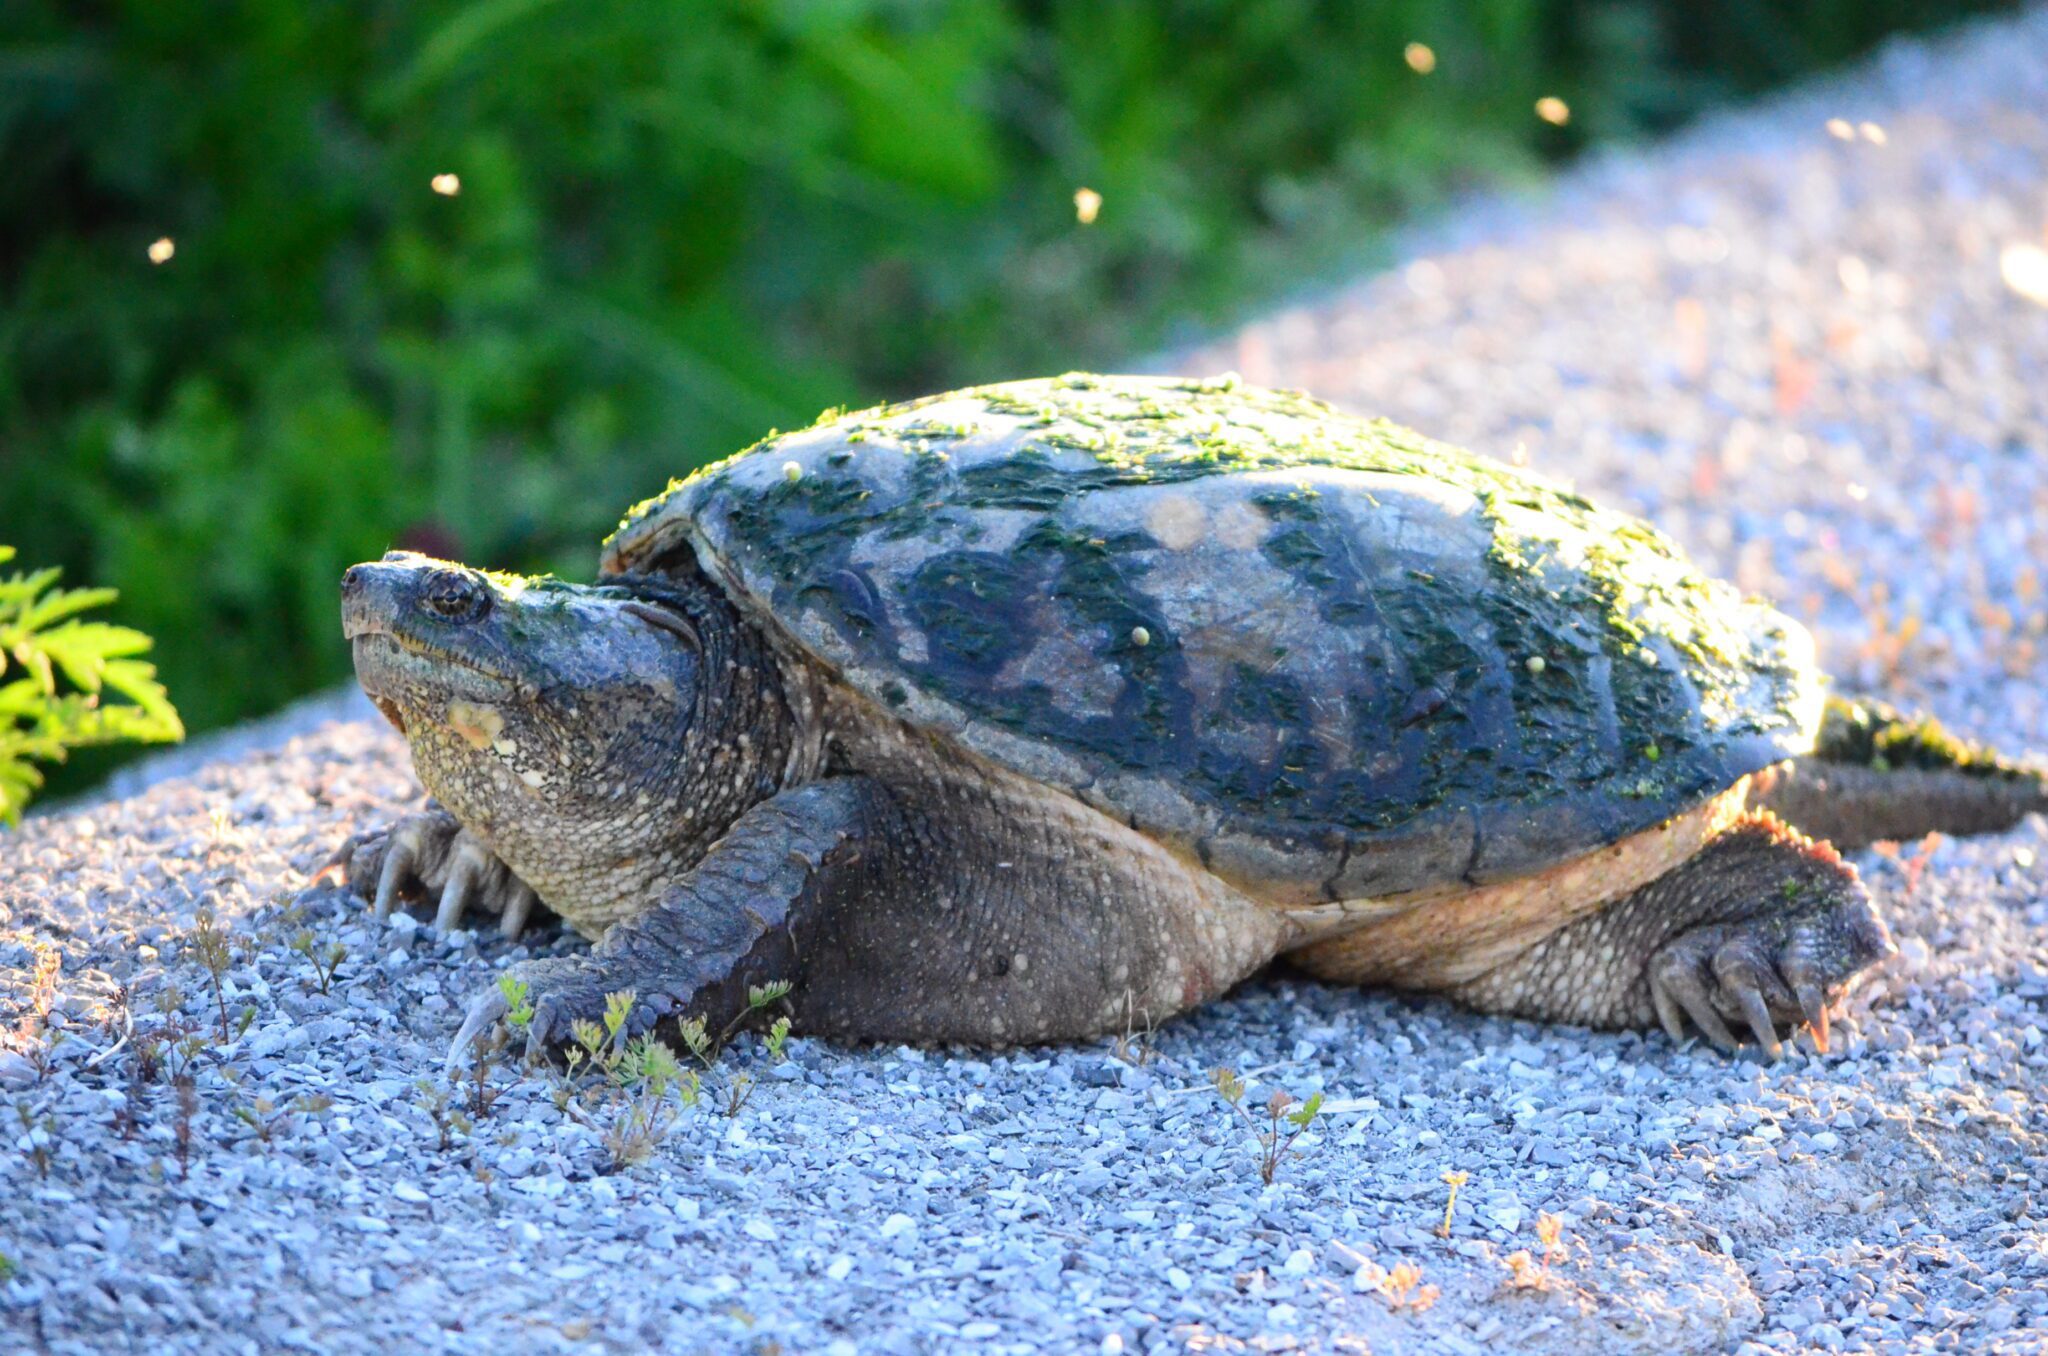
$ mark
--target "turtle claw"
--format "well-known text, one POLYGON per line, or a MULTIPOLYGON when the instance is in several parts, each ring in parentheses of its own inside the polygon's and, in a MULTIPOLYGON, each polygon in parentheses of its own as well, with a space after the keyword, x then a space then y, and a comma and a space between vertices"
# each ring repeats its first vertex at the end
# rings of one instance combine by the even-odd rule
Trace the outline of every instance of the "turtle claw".
POLYGON ((444 1065, 444 1078, 451 1083, 457 1080, 465 1063, 473 1053, 477 1041, 491 1030, 493 1026, 509 1012, 509 1004, 500 989, 495 986, 479 994, 472 1002, 461 1025, 451 1043, 444 1065))
POLYGON ((499 929, 501 936, 508 941, 516 939, 523 930, 533 907, 538 901, 534 891, 515 879, 516 890, 501 914, 499 929))
POLYGON ((406 825, 393 833, 385 853, 372 908, 373 917, 382 922, 390 916, 400 889, 413 873, 419 854, 417 830, 406 825))
POLYGON ((1738 1001, 1743 1010, 1743 1014, 1760 1047, 1773 1060, 1782 1054, 1782 1044, 1778 1038, 1774 1019, 1761 993, 1754 986, 1739 991, 1738 1001))
POLYGON ((522 931, 538 901, 532 889, 444 809, 432 805, 427 811, 407 816, 382 829, 354 835, 340 847, 315 878, 315 882, 337 872, 352 892, 370 900, 373 918, 386 920, 405 897, 422 892, 438 895, 433 927, 444 932, 460 927, 464 914, 473 908, 499 914, 499 932, 509 940, 522 931))
POLYGON ((1713 1044, 1731 1053, 1736 1046, 1729 1025, 1738 1022, 1767 1057, 1780 1058, 1789 1034, 1809 1030, 1817 1053, 1829 1052, 1831 1006, 1858 976, 1896 951, 1861 882, 1845 867, 1800 847, 1808 868, 1805 878, 1747 916, 1700 925, 1668 942, 1653 956, 1646 973, 1652 1005, 1662 1027, 1679 1040, 1686 1019, 1713 1044))
POLYGON ((1712 992, 1699 972, 1700 968, 1694 959, 1673 945, 1652 962, 1649 978, 1651 992, 1662 1024, 1677 1042, 1684 1040, 1683 1019, 1690 1019, 1694 1027, 1714 1046, 1725 1053, 1733 1053, 1738 1045, 1716 1007, 1712 992))

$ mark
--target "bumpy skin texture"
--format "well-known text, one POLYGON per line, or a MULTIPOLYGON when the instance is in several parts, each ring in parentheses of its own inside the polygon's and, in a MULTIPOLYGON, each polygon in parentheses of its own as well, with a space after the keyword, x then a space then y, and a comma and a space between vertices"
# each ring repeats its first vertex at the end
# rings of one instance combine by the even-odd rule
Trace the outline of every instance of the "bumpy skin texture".
POLYGON ((1734 1049, 1731 1028, 1746 1029, 1772 1054, 1778 1053, 1777 1027, 1809 1024, 1824 1047, 1831 996, 1846 980, 1889 957, 1896 949, 1857 874, 1829 847, 1801 835, 1767 812, 1756 812, 1738 822, 1683 865, 1618 902, 1554 933, 1514 961, 1450 991, 1455 998, 1484 1009, 1606 1027, 1633 1027, 1657 1021, 1678 1041, 1688 1021, 1719 1048, 1734 1049))
POLYGON ((2029 813, 2048 813, 2048 785, 2039 769, 2024 766, 1955 737, 1930 717, 1907 715, 1878 702, 1829 700, 1813 755, 1767 771, 1756 781, 1753 801, 1841 849, 1854 849, 1882 839, 1905 840, 1930 833, 1977 834, 2007 830, 2029 813))
MULTIPOLYGON (((2042 800, 2038 773, 2000 771, 1891 718, 1822 719, 1798 627, 1697 577, 1663 537, 1509 469, 1291 397, 1218 385, 1072 378, 961 394, 825 424, 706 472, 627 521, 594 587, 513 578, 400 552, 347 572, 342 608, 363 686, 406 735, 437 808, 345 845, 336 866, 382 910, 405 890, 439 891, 443 927, 475 903, 517 924, 534 895, 597 944, 587 955, 525 965, 537 1046, 602 1013, 608 992, 634 991, 633 1030, 692 1014, 722 1026, 756 983, 786 978, 805 1028, 844 1037, 1005 1042, 1078 1036, 1169 1017, 1350 921, 1462 897, 1518 900, 1495 937, 1458 932, 1485 961, 1430 983, 1480 1007, 1605 1025, 1693 1026, 1717 1043, 1811 1021, 1890 945, 1855 872, 1769 816, 1717 820, 1696 856, 1608 904, 1530 886, 1538 869, 1741 798, 1741 778, 1826 743, 1759 781, 1820 814, 1830 768, 1865 789, 1838 821, 1843 833, 1916 826, 1926 814, 1883 787, 1903 759, 1928 804, 1969 801, 1972 826, 2008 823, 2042 800)), ((495 987, 471 1005, 455 1049, 505 1013, 495 987)))

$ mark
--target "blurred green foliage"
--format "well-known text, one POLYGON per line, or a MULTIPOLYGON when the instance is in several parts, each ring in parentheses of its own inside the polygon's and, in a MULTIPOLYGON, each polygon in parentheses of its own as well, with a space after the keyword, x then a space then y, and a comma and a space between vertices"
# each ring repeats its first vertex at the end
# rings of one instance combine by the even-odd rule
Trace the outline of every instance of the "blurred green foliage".
POLYGON ((397 543, 499 566, 588 574, 596 542, 621 508, 681 472, 826 407, 987 379, 1111 363, 1365 256, 1379 227, 1465 186, 1518 178, 1585 143, 1663 129, 1705 104, 1854 54, 1887 32, 1994 6, 1979 0, 1793 0, 1313 4, 1305 0, 577 0, 8 0, 0 25, 0 539, 122 593, 125 617, 159 637, 162 670, 195 729, 254 714, 346 674, 334 593, 341 568, 397 543), (1088 185, 1105 200, 1093 226, 1077 224, 1072 195, 1088 185), (1532 115, 1543 94, 1569 101, 1567 128, 1532 115), (1435 73, 1421 76, 1402 59, 1414 40, 1434 48, 1435 73), (428 187, 444 172, 461 178, 454 197, 428 187), (163 236, 176 255, 153 265, 147 250, 163 236))
MULTIPOLYGON (((75 749, 124 741, 168 743, 183 738, 183 726, 149 663, 137 657, 152 645, 148 637, 130 628, 82 618, 82 614, 115 601, 113 589, 57 590, 58 569, 0 575, 0 827, 17 823, 29 799, 43 784, 46 776, 36 763, 63 762, 75 749)), ((14 549, 0 544, 0 565, 12 560, 14 549)))

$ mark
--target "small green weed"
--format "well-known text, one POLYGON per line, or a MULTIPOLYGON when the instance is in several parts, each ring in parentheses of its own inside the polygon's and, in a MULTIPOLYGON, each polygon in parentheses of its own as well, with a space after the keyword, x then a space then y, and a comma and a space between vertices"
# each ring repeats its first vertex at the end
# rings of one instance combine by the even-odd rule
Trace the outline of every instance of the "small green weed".
POLYGON ((224 996, 223 979, 232 962, 232 949, 226 933, 219 928, 212 908, 203 906, 197 912, 195 929, 192 935, 192 943, 197 959, 209 975, 219 1014, 219 1034, 222 1041, 229 1040, 228 1026, 229 1022, 224 996))
POLYGON ((251 1128, 260 1142, 268 1147, 279 1133, 289 1130, 297 1118, 324 1113, 333 1107, 332 1099, 323 1094, 300 1094, 280 1108, 270 1098, 259 1096, 249 1103, 235 1105, 232 1113, 251 1128))
POLYGON ((318 992, 324 995, 328 993, 338 967, 347 956, 347 947, 337 940, 320 946, 311 930, 302 930, 292 940, 290 949, 305 957, 314 969, 318 992))
POLYGON ((1246 1088, 1244 1080, 1228 1067, 1218 1067, 1210 1072, 1210 1080, 1218 1094, 1251 1131, 1258 1150, 1261 1180, 1268 1185, 1272 1184, 1282 1162, 1295 1154, 1294 1145, 1308 1130, 1320 1112, 1323 1097, 1319 1091, 1304 1102, 1298 1102, 1291 1094, 1276 1089, 1264 1104, 1265 1124, 1243 1105, 1246 1088))
POLYGON ((53 1115, 46 1112, 38 1116, 24 1100, 16 1103, 16 1111, 22 1132, 20 1142, 25 1145, 24 1151, 42 1179, 48 1179, 53 1159, 52 1152, 56 1139, 56 1125, 53 1115))

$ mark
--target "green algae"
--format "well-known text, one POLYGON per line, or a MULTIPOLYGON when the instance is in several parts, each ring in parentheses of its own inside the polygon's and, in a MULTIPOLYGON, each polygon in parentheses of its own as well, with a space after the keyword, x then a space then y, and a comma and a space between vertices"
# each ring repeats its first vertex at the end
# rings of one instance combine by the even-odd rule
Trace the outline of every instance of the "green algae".
POLYGON ((1955 736, 1932 717, 1907 715, 1884 703, 1870 700, 1854 701, 1831 697, 1826 704, 1814 753, 1821 759, 1885 771, 1896 769, 1946 770, 1976 775, 2020 778, 2035 775, 1984 747, 1955 736))
POLYGON ((845 415, 815 427, 837 432, 843 445, 798 479, 739 477, 752 458, 784 459, 772 437, 633 508, 609 543, 616 552, 642 533, 682 524, 748 560, 774 585, 773 607, 812 606, 861 653, 984 721, 1130 767, 1169 771, 1191 792, 1250 814, 1386 829, 1439 805, 1541 800, 1586 790, 1673 806, 1728 775, 1713 748, 1737 733, 1800 742, 1795 696, 1807 682, 1769 635, 1752 635, 1730 592, 1700 576, 1666 536, 1545 480, 1380 421, 1344 416, 1305 396, 1222 380, 1169 382, 1075 375, 961 392, 845 415), (1337 767, 1307 731, 1299 679, 1244 669, 1232 678, 1221 715, 1198 730, 1172 628, 1148 593, 1144 556, 1159 544, 1143 531, 1096 538, 1058 524, 1059 510, 1099 491, 1251 472, 1328 467, 1421 479, 1471 496, 1490 535, 1482 579, 1368 569, 1344 521, 1312 486, 1263 486, 1245 497, 1272 525, 1257 548, 1267 561, 1307 585, 1325 622, 1354 629, 1370 681, 1342 697, 1360 766, 1337 767), (1050 624, 1085 638, 1119 694, 1108 716, 1077 714, 1042 683, 997 679, 1050 624), (938 545, 894 584, 928 658, 909 662, 856 548, 863 539, 898 542, 921 537, 938 545), (980 540, 987 510, 1040 514, 1006 553, 956 549, 980 540), (938 421, 922 412, 938 402, 979 402, 982 415, 938 421), (968 455, 980 438, 999 440, 999 456, 968 455), (1758 678, 1777 703, 1757 702, 1758 678))

